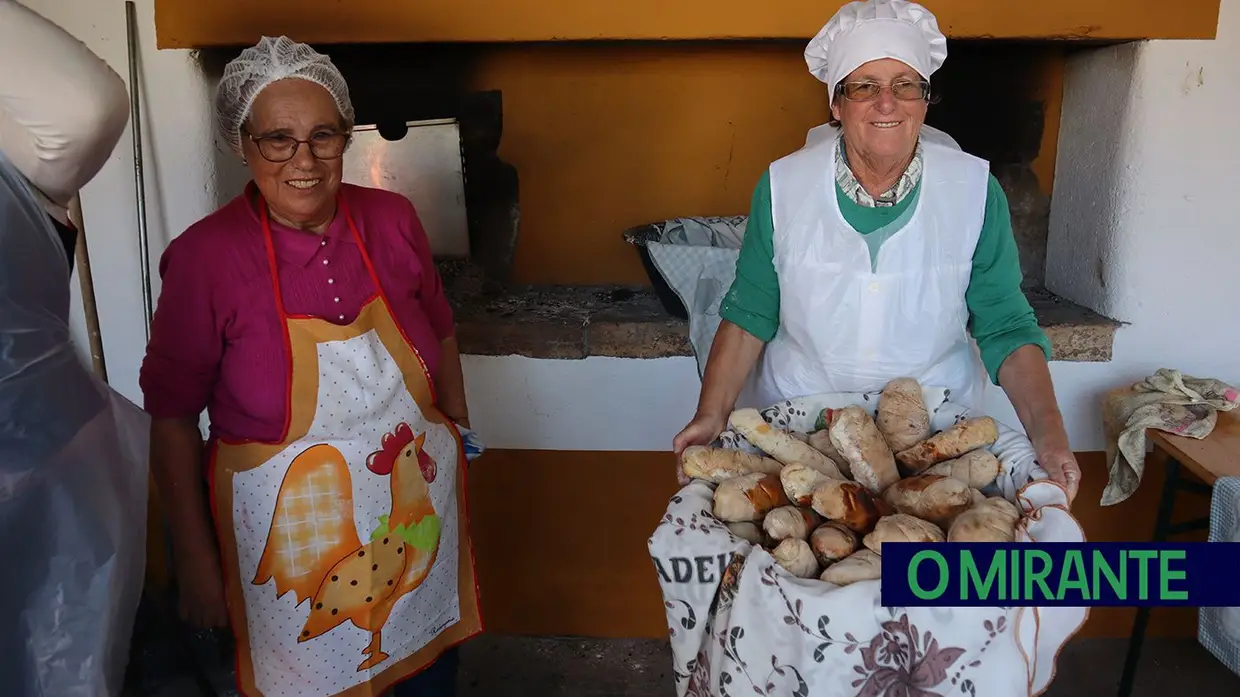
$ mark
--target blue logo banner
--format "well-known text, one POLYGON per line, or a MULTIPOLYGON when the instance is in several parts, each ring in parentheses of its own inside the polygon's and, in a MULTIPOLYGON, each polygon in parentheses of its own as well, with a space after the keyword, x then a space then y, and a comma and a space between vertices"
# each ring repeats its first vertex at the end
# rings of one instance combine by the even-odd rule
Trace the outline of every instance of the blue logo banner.
POLYGON ((1006 607, 1029 606, 1168 606, 1223 607, 1240 606, 1240 543, 883 543, 881 559, 881 601, 884 606, 999 606, 1006 607))

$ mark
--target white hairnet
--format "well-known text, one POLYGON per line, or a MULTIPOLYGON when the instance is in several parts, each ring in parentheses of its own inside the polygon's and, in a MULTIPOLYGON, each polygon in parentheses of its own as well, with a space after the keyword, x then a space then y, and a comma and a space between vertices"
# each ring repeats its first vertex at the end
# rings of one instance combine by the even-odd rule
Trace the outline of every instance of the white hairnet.
POLYGON ((808 44, 804 55, 811 74, 828 85, 830 98, 833 102, 836 85, 860 66, 870 61, 888 58, 898 60, 910 66, 926 79, 943 64, 947 55, 946 37, 939 30, 935 16, 923 6, 906 0, 868 0, 851 2, 841 8, 808 44))
POLYGON ((351 126, 354 119, 354 113, 345 79, 329 58, 307 45, 282 36, 275 38, 263 36, 255 46, 245 49, 239 56, 228 63, 217 88, 216 103, 218 127, 221 135, 235 152, 241 153, 240 129, 248 117, 255 99, 266 86, 279 80, 290 78, 304 79, 319 84, 332 95, 341 114, 351 126))

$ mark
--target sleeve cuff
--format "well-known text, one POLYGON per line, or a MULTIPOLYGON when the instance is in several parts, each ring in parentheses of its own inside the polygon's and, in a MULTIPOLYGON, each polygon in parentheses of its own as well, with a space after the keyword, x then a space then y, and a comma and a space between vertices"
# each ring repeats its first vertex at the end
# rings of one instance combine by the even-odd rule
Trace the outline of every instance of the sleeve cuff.
POLYGON ((720 309, 720 315, 721 319, 731 322, 765 343, 773 339, 778 329, 778 322, 737 307, 725 300, 720 309))

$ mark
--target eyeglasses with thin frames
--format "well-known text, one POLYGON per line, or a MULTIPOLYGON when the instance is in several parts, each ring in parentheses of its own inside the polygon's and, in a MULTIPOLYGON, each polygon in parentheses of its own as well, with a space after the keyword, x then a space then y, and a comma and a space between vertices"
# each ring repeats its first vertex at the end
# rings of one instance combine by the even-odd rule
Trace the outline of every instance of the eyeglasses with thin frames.
POLYGON ((857 81, 839 84, 838 93, 850 101, 857 102, 865 102, 872 101, 878 98, 884 90, 889 90, 896 99, 903 101, 928 100, 930 96, 930 86, 928 82, 923 80, 919 81, 902 79, 886 85, 871 81, 857 81))
POLYGON ((342 156, 350 140, 350 133, 328 132, 319 132, 307 139, 299 139, 283 134, 264 136, 256 136, 247 132, 246 136, 256 145, 263 158, 274 163, 286 162, 295 157, 300 147, 304 144, 308 145, 314 157, 321 160, 337 159, 342 156))

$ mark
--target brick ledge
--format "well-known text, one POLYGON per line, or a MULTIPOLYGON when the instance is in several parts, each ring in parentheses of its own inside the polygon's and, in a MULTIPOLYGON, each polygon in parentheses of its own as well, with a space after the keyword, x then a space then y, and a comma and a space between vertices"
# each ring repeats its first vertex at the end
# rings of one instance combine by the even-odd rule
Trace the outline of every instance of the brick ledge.
MULTIPOLYGON (((693 356, 686 321, 668 315, 649 287, 601 286, 526 286, 485 293, 475 286, 473 292, 450 288, 449 294, 456 313, 458 338, 462 354, 494 356, 513 355, 549 359, 580 359, 592 356, 638 358, 693 356)), ((1027 292, 1040 323, 1052 341, 1054 361, 1103 362, 1111 360, 1114 335, 1121 323, 1041 290, 1027 292)))

